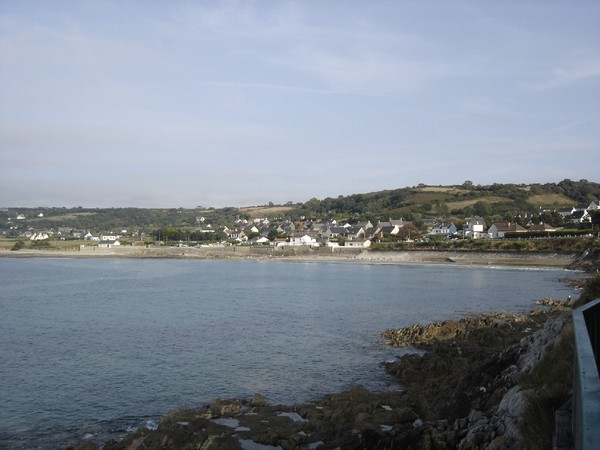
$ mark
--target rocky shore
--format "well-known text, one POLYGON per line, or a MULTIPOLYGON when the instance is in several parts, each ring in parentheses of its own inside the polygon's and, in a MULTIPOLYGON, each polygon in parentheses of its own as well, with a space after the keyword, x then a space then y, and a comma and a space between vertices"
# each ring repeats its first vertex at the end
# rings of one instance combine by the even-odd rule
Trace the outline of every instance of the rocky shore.
MULTIPOLYGON (((106 450, 171 449, 436 449, 490 449, 545 448, 550 442, 554 411, 569 399, 572 355, 570 316, 570 304, 546 298, 538 308, 526 315, 494 313, 385 331, 381 336, 389 345, 414 347, 415 351, 382 366, 397 379, 403 389, 386 392, 373 392, 357 387, 301 405, 269 405, 259 393, 247 400, 216 400, 198 409, 172 411, 162 418, 156 430, 141 429, 126 436, 121 441, 112 440, 101 446, 106 450), (547 367, 552 367, 551 373, 546 375, 547 367), (553 380, 540 380, 549 375, 553 380)), ((94 442, 84 441, 75 448, 79 450, 100 448, 94 442)))

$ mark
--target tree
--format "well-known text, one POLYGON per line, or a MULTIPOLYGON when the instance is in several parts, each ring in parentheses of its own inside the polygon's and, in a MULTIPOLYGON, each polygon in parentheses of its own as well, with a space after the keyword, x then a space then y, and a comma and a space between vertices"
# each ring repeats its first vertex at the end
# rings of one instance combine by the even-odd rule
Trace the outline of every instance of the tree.
POLYGON ((418 229, 412 224, 405 224, 399 231, 397 235, 398 238, 405 240, 417 240, 421 238, 420 233, 418 229))
POLYGON ((479 201, 478 201, 473 205, 473 209, 475 214, 482 217, 486 217, 491 215, 493 210, 491 204, 485 201, 481 200, 479 201))
POLYGON ((600 210, 595 210, 590 213, 591 222, 593 227, 599 227, 600 225, 600 210))
POLYGON ((11 249, 11 251, 17 251, 25 247, 25 243, 21 240, 18 240, 13 246, 11 249))
POLYGON ((446 203, 444 202, 438 202, 436 205, 436 211, 439 216, 443 218, 447 218, 449 215, 449 209, 446 203))
POLYGON ((281 235, 275 228, 274 228, 270 230, 267 236, 267 238, 271 241, 272 241, 282 236, 281 235))

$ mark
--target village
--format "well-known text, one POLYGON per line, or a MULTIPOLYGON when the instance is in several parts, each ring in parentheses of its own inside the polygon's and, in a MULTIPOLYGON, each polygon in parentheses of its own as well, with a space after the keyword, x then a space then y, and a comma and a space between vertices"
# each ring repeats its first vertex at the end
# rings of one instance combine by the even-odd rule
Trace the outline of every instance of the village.
MULTIPOLYGON (((518 217, 513 221, 493 222, 484 217, 475 217, 463 220, 446 220, 439 218, 430 218, 417 221, 407 221, 402 218, 394 219, 350 222, 333 219, 308 219, 292 220, 283 218, 238 218, 229 225, 214 226, 203 216, 196 217, 196 226, 183 229, 171 227, 150 231, 137 228, 132 231, 124 228, 92 232, 88 230, 79 230, 66 226, 47 229, 37 229, 31 226, 19 226, 28 219, 23 213, 8 218, 8 230, 13 238, 29 241, 39 247, 48 246, 50 241, 83 241, 82 245, 109 248, 124 245, 137 246, 141 245, 186 246, 268 246, 279 247, 288 246, 369 248, 373 243, 398 242, 416 242, 463 239, 504 239, 521 235, 553 236, 565 230, 591 229, 594 221, 600 210, 599 202, 595 201, 586 206, 543 211, 560 218, 561 226, 544 223, 531 216, 518 217)), ((41 219, 44 213, 40 212, 35 217, 41 219)))

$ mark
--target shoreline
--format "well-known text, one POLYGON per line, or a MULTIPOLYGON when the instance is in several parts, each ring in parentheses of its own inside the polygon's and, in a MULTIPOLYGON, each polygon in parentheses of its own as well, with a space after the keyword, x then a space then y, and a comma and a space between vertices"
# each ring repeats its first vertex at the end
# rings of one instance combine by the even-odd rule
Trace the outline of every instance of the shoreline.
POLYGON ((521 266, 564 268, 572 267, 581 258, 575 253, 518 252, 435 250, 376 251, 366 249, 333 249, 283 248, 223 247, 119 247, 106 249, 95 247, 67 250, 35 250, 23 249, 18 251, 0 250, 0 257, 11 258, 131 258, 154 259, 228 259, 283 260, 309 262, 350 262, 376 264, 447 264, 521 266))
MULTIPOLYGON (((382 367, 402 385, 401 389, 376 392, 357 386, 300 404, 269 404, 259 392, 251 399, 215 399, 211 403, 192 409, 178 409, 166 412, 155 429, 141 429, 103 443, 86 440, 68 450, 124 450, 173 448, 290 450, 295 449, 380 448, 520 448, 536 437, 526 434, 529 405, 536 397, 544 395, 544 388, 526 381, 548 354, 557 360, 568 360, 561 368, 571 373, 568 352, 556 352, 562 343, 570 339, 569 317, 571 305, 559 300, 538 303, 547 309, 535 309, 523 315, 485 313, 472 317, 384 331, 388 345, 420 348, 421 353, 409 353, 394 362, 382 363, 382 367)), ((561 404, 566 393, 561 391, 561 404)))

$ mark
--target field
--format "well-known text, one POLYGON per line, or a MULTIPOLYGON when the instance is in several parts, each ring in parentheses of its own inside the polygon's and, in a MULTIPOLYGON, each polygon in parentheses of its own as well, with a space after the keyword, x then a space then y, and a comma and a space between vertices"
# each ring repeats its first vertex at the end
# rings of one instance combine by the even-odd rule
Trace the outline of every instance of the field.
POLYGON ((511 200, 504 197, 494 196, 490 196, 486 197, 473 199, 470 199, 452 202, 448 202, 447 205, 450 210, 460 209, 464 208, 468 206, 472 206, 479 201, 484 201, 491 204, 505 202, 511 200))
POLYGON ((294 209, 294 206, 258 206, 254 207, 244 207, 239 209, 242 213, 250 215, 252 218, 269 217, 271 218, 278 215, 283 214, 294 209))
POLYGON ((536 195, 532 196, 528 199, 528 203, 536 205, 549 206, 574 206, 574 201, 568 198, 561 194, 543 194, 541 195, 536 195))

